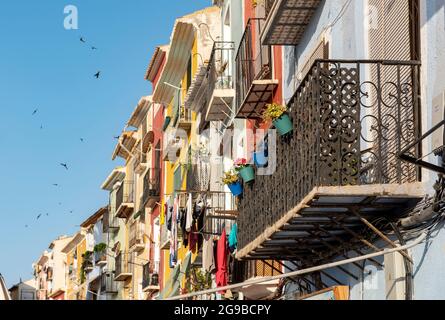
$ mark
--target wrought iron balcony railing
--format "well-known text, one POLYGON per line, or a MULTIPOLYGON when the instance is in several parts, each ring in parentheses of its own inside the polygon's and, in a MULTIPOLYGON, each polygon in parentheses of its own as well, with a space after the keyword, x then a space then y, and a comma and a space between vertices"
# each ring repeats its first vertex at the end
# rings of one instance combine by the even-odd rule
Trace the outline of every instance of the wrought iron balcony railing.
POLYGON ((120 254, 116 256, 115 261, 115 281, 124 281, 131 277, 132 277, 132 269, 130 265, 132 263, 128 256, 129 254, 120 253, 120 254))
POLYGON ((160 183, 161 179, 160 178, 161 172, 159 168, 150 168, 144 177, 143 184, 143 188, 142 201, 143 205, 149 207, 153 207, 159 199, 160 195, 160 183))
POLYGON ((101 275, 101 294, 117 294, 118 292, 118 285, 114 278, 114 274, 111 272, 106 272, 101 275))
POLYGON ((262 45, 258 37, 262 32, 265 20, 262 18, 253 18, 248 21, 235 59, 236 67, 236 103, 238 108, 236 112, 236 117, 243 118, 260 117, 261 110, 271 99, 278 82, 272 79, 272 68, 271 47, 262 45))
POLYGON ((152 270, 151 267, 151 263, 149 262, 143 266, 143 273, 142 286, 144 291, 153 290, 158 290, 159 288, 159 275, 152 270))
POLYGON ((103 223, 103 230, 105 233, 116 232, 120 228, 119 224, 119 220, 116 216, 115 212, 116 210, 115 205, 110 205, 109 204, 108 209, 104 214, 103 223))
POLYGON ((216 41, 213 47, 207 70, 207 80, 206 101, 207 105, 203 113, 204 115, 204 121, 223 121, 232 118, 232 113, 235 111, 231 109, 235 95, 233 73, 233 68, 234 42, 230 42, 216 41))
POLYGON ((120 218, 126 218, 130 214, 134 207, 134 181, 123 181, 116 194, 116 206, 117 210, 116 215, 120 218))
MULTIPOLYGON (((400 160, 398 154, 418 137, 420 132, 419 61, 381 61, 317 60, 297 89, 288 106, 288 112, 293 122, 293 133, 289 136, 277 141, 276 152, 276 171, 270 175, 258 175, 253 185, 245 187, 244 194, 239 206, 239 247, 243 248, 263 234, 266 229, 274 225, 304 201, 316 187, 348 187, 349 189, 338 189, 346 196, 352 186, 381 185, 400 185, 419 182, 421 177, 418 168, 400 160)), ((420 150, 414 148, 410 151, 414 157, 420 158, 420 150)))
POLYGON ((136 251, 140 251, 144 249, 145 247, 144 238, 145 232, 144 227, 145 229, 145 224, 138 220, 137 218, 137 220, 133 222, 130 226, 129 238, 129 242, 130 250, 136 251))
POLYGON ((208 193, 206 197, 208 208, 207 206, 206 212, 204 218, 204 226, 202 232, 203 234, 214 235, 220 235, 225 227, 228 234, 236 221, 238 213, 236 200, 231 193, 221 192, 217 192, 213 191, 208 193))

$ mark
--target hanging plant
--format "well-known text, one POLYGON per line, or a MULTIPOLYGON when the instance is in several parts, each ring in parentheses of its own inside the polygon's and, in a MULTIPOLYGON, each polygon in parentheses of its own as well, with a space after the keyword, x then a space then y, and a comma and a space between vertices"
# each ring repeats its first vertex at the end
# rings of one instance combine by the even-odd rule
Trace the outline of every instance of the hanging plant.
POLYGON ((237 171, 238 172, 245 183, 249 183, 255 180, 255 173, 253 167, 249 164, 248 164, 246 159, 245 158, 241 158, 236 160, 234 164, 236 172, 237 171))
POLYGON ((96 253, 100 253, 104 252, 107 248, 107 245, 104 243, 101 243, 97 244, 94 248, 94 252, 96 253))
POLYGON ((293 131, 293 125, 291 120, 287 112, 287 107, 283 105, 275 103, 266 105, 263 115, 263 120, 268 121, 272 121, 274 125, 278 131, 281 136, 283 136, 293 131))
POLYGON ((225 171, 222 181, 225 185, 227 185, 230 190, 234 196, 240 196, 243 192, 242 184, 240 182, 238 173, 233 170, 230 171, 226 172, 225 171))

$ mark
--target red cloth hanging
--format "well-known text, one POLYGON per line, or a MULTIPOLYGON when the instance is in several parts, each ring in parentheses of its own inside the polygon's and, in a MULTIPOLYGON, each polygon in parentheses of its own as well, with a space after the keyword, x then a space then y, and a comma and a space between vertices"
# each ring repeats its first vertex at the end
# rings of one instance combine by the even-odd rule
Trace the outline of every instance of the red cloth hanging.
MULTIPOLYGON (((227 260, 229 253, 227 242, 226 233, 225 229, 224 229, 219 240, 217 244, 217 260, 216 283, 218 287, 226 286, 228 283, 228 275, 227 260)), ((219 293, 225 293, 225 290, 219 293)))

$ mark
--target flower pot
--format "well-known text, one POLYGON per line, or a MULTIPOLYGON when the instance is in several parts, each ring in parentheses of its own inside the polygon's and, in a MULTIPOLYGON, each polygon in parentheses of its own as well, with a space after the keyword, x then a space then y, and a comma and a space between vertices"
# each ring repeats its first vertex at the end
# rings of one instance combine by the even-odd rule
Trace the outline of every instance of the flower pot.
POLYGON ((243 192, 243 188, 241 183, 239 182, 235 182, 237 183, 229 184, 228 187, 234 196, 240 196, 243 192))
POLYGON ((260 152, 255 152, 253 155, 255 166, 259 168, 266 167, 267 167, 268 163, 268 157, 266 156, 264 151, 258 151, 260 152))
POLYGON ((285 135, 293 131, 293 125, 291 120, 288 114, 283 114, 282 116, 274 120, 273 123, 275 127, 278 131, 280 135, 281 136, 285 135))
POLYGON ((239 171, 241 177, 246 184, 255 180, 255 175, 254 168, 251 166, 247 166, 245 167, 239 171))

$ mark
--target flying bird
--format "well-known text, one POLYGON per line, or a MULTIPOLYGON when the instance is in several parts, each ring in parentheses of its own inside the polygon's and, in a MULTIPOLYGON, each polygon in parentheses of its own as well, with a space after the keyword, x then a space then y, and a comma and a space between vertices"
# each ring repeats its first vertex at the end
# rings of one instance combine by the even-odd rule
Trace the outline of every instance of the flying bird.
POLYGON ((43 125, 41 125, 40 127, 41 131, 43 129, 43 125))
POLYGON ((91 48, 92 50, 96 50, 99 49, 93 46, 91 48))
POLYGON ((86 43, 85 39, 82 37, 80 37, 80 41, 83 43, 86 43))
POLYGON ((98 71, 94 76, 95 77, 98 79, 99 79, 101 72, 102 71, 98 71))
POLYGON ((60 163, 61 167, 62 166, 67 170, 69 170, 67 164, 65 163, 60 163))
POLYGON ((53 186, 58 187, 60 185, 56 184, 53 184, 53 186))
POLYGON ((49 216, 49 213, 46 213, 46 216, 49 216))
POLYGON ((84 142, 84 139, 82 138, 79 139, 81 140, 79 141, 84 142))
POLYGON ((38 109, 35 109, 32 114, 33 115, 35 115, 38 111, 38 109))
POLYGON ((37 216, 37 220, 39 220, 41 218, 42 214, 40 214, 37 216))
POLYGON ((120 136, 115 136, 114 139, 118 139, 116 140, 120 139, 120 136))

